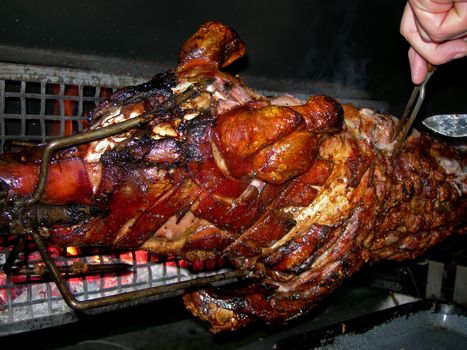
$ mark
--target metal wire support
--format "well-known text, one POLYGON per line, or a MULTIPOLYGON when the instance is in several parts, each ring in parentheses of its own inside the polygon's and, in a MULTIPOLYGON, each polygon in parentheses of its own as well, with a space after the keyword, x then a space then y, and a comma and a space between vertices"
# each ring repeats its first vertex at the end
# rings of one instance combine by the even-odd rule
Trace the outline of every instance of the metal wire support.
POLYGON ((34 240, 37 245, 38 250, 47 268, 50 276, 56 284, 61 294, 68 306, 78 311, 83 311, 94 308, 132 301, 137 299, 146 298, 158 295, 180 291, 185 289, 238 278, 244 277, 248 274, 245 271, 239 270, 213 275, 198 278, 191 280, 185 281, 128 292, 94 299, 81 301, 75 298, 70 290, 66 281, 62 275, 58 267, 50 257, 47 251, 47 246, 40 234, 36 231, 32 232, 34 240))
MULTIPOLYGON (((9 276, 15 276, 19 275, 30 276, 41 276, 43 277, 51 275, 48 268, 42 265, 30 266, 15 267, 15 263, 21 251, 23 250, 26 239, 25 235, 19 236, 7 258, 2 268, 4 273, 9 276)), ((116 273, 126 271, 133 267, 132 265, 124 263, 110 264, 92 264, 76 263, 70 266, 56 266, 59 272, 74 275, 87 275, 101 273, 116 273)))
POLYGON ((14 267, 13 267, 16 260, 19 254, 23 248, 24 247, 25 239, 27 239, 23 236, 18 236, 17 240, 6 260, 3 266, 3 270, 5 274, 10 275, 14 274, 13 273, 14 267))
MULTIPOLYGON (((67 266, 58 266, 59 272, 72 276, 97 274, 110 273, 119 273, 127 271, 133 267, 132 265, 124 263, 102 264, 74 263, 73 265, 67 266)), ((13 276, 37 276, 46 277, 50 275, 50 271, 45 266, 37 264, 33 266, 27 266, 13 267, 8 275, 13 276)))

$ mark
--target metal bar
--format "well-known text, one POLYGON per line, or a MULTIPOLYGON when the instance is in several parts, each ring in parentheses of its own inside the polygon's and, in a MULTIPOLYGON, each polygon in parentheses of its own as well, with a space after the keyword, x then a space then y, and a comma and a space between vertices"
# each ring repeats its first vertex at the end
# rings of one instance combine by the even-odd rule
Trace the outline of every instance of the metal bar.
POLYGON ((46 286, 46 296, 45 301, 46 299, 47 305, 48 313, 51 314, 53 309, 52 304, 52 292, 51 287, 49 283, 46 283, 45 288, 46 286))
MULTIPOLYGON (((82 85, 78 85, 78 101, 77 116, 80 118, 84 117, 83 116, 83 87, 82 85)), ((78 122, 78 132, 82 132, 83 127, 83 123, 82 122, 78 122)))
POLYGON ((425 298, 431 298, 440 299, 442 294, 442 290, 444 271, 444 264, 440 262, 430 260, 428 264, 428 271, 425 298))
POLYGON ((65 119, 64 104, 64 100, 65 84, 60 84, 59 91, 59 95, 58 100, 59 102, 60 130, 59 134, 61 138, 62 137, 66 135, 64 135, 65 125, 65 119))
POLYGON ((175 262, 177 270, 177 277, 178 281, 181 281, 181 276, 180 265, 178 260, 175 261, 175 262))
POLYGON ((24 246, 25 241, 25 237, 20 236, 17 240, 6 260, 3 266, 3 270, 6 275, 12 275, 13 269, 14 264, 19 254, 23 248, 24 246))
POLYGON ((65 280, 62 276, 57 266, 49 256, 47 251, 47 247, 43 239, 38 232, 34 231, 32 234, 42 258, 49 270, 52 278, 56 284, 66 303, 72 308, 76 310, 82 311, 97 307, 101 307, 113 304, 126 302, 142 298, 146 298, 158 295, 169 293, 203 285, 236 278, 247 277, 247 272, 240 270, 202 277, 191 280, 178 282, 172 284, 153 287, 99 298, 82 301, 77 300, 71 292, 65 280))
MULTIPOLYGON (((76 264, 64 266, 57 266, 59 272, 72 275, 88 275, 106 273, 118 273, 129 270, 133 266, 125 263, 102 264, 74 263, 76 264)), ((49 275, 50 273, 47 267, 40 265, 32 266, 13 267, 10 272, 10 275, 20 275, 31 276, 35 275, 44 277, 49 275)))
POLYGON ((138 279, 138 271, 136 255, 135 251, 132 251, 131 253, 132 259, 132 263, 134 267, 134 272, 132 276, 132 284, 136 290, 136 287, 138 279))
MULTIPOLYGON (((1 117, 0 120, 0 138, 1 136, 0 145, 0 153, 3 153, 5 144, 6 128, 5 117, 1 117)), ((5 105, 5 80, 0 80, 0 115, 4 115, 5 105)))
POLYGON ((27 114, 26 107, 25 96, 24 96, 26 89, 26 83, 25 81, 21 81, 20 96, 20 105, 21 125, 21 130, 20 132, 21 136, 25 137, 26 135, 26 112, 27 114))
POLYGON ((95 89, 94 100, 93 100, 95 103, 96 108, 100 103, 101 99, 100 95, 101 91, 101 87, 100 86, 96 86, 95 89))
MULTIPOLYGON (((37 114, 27 114, 23 116, 16 114, 3 114, 5 118, 6 117, 10 119, 16 119, 20 120, 24 118, 27 119, 37 119, 39 115, 37 114)), ((49 120, 54 120, 61 121, 63 118, 59 115, 52 115, 44 114, 44 117, 48 119, 49 120)), ((72 116, 71 118, 69 117, 66 119, 80 120, 85 119, 84 117, 80 118, 77 116, 72 116)))
MULTIPOLYGON (((117 293, 121 293, 122 291, 122 277, 119 273, 119 275, 117 275, 117 293)), ((152 286, 152 284, 149 285, 152 286)))
POLYGON ((32 305, 32 289, 31 280, 29 275, 26 276, 26 280, 27 286, 26 284, 27 292, 27 311, 29 315, 31 315, 32 318, 34 318, 34 313, 32 305))
MULTIPOLYGON (((88 299, 88 294, 89 290, 86 276, 82 276, 81 280, 83 284, 83 294, 85 299, 88 299)), ((81 262, 85 263, 86 261, 85 257, 81 257, 81 262)), ((102 277, 101 280, 103 279, 102 277)))
POLYGON ((9 275, 6 276, 6 281, 5 288, 7 297, 8 313, 8 321, 10 324, 13 320, 13 297, 11 291, 11 279, 9 275))
MULTIPOLYGON (((105 280, 102 278, 100 279, 99 292, 102 297, 105 296, 105 280)), ((100 251, 98 256, 99 258, 99 262, 102 264, 104 260, 103 256, 100 251)), ((85 295, 85 298, 89 298, 89 297, 85 295)), ((133 263, 133 265, 132 268, 134 265, 133 263)))
POLYGON ((460 304, 467 304, 467 266, 457 265, 456 272, 454 289, 453 296, 453 302, 460 304))
MULTIPOLYGON (((20 97, 22 96, 26 98, 41 99, 39 98, 43 97, 47 99, 52 99, 57 100, 61 97, 60 96, 59 94, 36 93, 26 92, 22 94, 23 93, 17 92, 10 92, 6 91, 4 94, 5 97, 20 97)), ((79 96, 71 95, 65 95, 67 100, 70 100, 78 102, 79 100, 79 96)), ((92 96, 83 96, 83 101, 88 101, 92 102, 96 99, 92 96)))
POLYGON ((46 142, 46 125, 45 120, 46 102, 45 98, 46 88, 46 83, 45 81, 41 81, 40 86, 40 122, 41 138, 42 142, 46 142))
MULTIPOLYGON (((145 76, 135 77, 122 74, 111 74, 94 71, 93 72, 80 69, 53 67, 48 67, 33 65, 26 65, 1 62, 0 67, 0 75, 7 80, 20 80, 37 81, 46 80, 52 84, 65 84, 78 85, 80 84, 92 86, 108 86, 121 87, 143 83, 151 78, 152 74, 145 76)), ((158 70, 151 70, 153 72, 158 70)))

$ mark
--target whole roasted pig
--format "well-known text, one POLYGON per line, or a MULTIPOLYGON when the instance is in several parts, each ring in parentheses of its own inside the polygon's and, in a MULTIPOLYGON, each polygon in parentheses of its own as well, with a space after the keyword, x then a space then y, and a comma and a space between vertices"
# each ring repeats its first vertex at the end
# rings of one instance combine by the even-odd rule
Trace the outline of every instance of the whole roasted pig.
MULTIPOLYGON (((327 96, 312 96, 304 103, 291 96, 264 97, 247 88, 240 79, 220 70, 245 54, 245 46, 234 31, 219 22, 207 22, 183 45, 176 69, 157 75, 148 83, 119 90, 91 113, 89 130, 95 130, 147 114, 152 119, 138 127, 111 136, 59 150, 52 157, 45 192, 40 201, 22 210, 24 215, 52 245, 97 246, 143 249, 159 254, 177 255, 190 260, 201 260, 224 256, 237 268, 248 272, 248 277, 241 284, 215 289, 205 289, 187 293, 184 297, 185 305, 194 314, 212 323, 212 332, 236 329, 252 321, 283 322, 304 314, 363 265, 384 259, 399 260, 414 258, 452 234, 465 232, 467 201, 466 156, 425 134, 414 131, 396 158, 392 156, 395 118, 366 109, 359 110, 327 96), (161 111, 160 106, 190 90, 194 91, 190 98, 161 111)), ((41 146, 23 152, 3 154, 0 160, 0 179, 6 194, 2 204, 2 217, 18 223, 16 202, 32 194, 38 180, 41 146)))

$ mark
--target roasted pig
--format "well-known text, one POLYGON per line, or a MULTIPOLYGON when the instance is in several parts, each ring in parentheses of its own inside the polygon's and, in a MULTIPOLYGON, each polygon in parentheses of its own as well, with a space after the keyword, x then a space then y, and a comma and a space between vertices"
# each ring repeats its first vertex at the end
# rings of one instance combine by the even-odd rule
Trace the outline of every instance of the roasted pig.
POLYGON ((344 104, 329 96, 313 96, 303 102, 291 96, 265 97, 251 90, 238 78, 220 70, 245 54, 245 46, 234 31, 221 23, 207 22, 183 44, 176 69, 156 75, 150 82, 120 90, 93 111, 89 121, 89 130, 95 130, 146 114, 152 115, 151 120, 138 127, 101 139, 65 148, 54 153, 50 166, 46 189, 40 201, 18 211, 17 201, 32 194, 38 180, 41 146, 14 153, 3 154, 0 159, 0 181, 3 188, 2 217, 18 230, 18 221, 25 221, 55 246, 96 246, 143 249, 159 254, 176 255, 192 261, 224 257, 236 268, 244 270, 247 277, 240 284, 187 292, 184 297, 185 306, 194 314, 211 323, 213 332, 236 329, 253 321, 286 322, 305 313, 365 264, 385 260, 401 260, 417 257, 450 235, 465 232, 467 201, 467 161, 465 154, 415 130, 396 157, 392 156, 394 132, 397 122, 394 117, 344 104), (162 111, 158 107, 189 90, 195 91, 189 99, 162 111))

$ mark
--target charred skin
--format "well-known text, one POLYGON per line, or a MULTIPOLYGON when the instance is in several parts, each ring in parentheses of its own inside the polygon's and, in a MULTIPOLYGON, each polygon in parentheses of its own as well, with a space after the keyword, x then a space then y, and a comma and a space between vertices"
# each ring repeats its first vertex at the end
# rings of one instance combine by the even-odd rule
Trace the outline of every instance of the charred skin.
MULTIPOLYGON (((249 271, 251 276, 239 285, 189 292, 184 297, 185 306, 194 314, 212 323, 212 332, 236 329, 256 320, 270 323, 287 321, 305 313, 365 264, 385 259, 400 260, 418 256, 453 233, 465 231, 466 193, 466 156, 425 135, 414 132, 396 159, 391 157, 392 140, 396 122, 394 118, 344 105, 327 96, 314 96, 304 103, 289 96, 268 99, 250 90, 238 79, 219 70, 245 54, 245 46, 236 33, 219 22, 207 22, 187 41, 181 51, 178 65, 174 70, 156 75, 150 82, 120 90, 95 109, 90 118, 90 129, 96 129, 155 111, 164 102, 194 86, 199 94, 166 113, 155 113, 154 119, 141 127, 86 144, 57 151, 52 160, 45 194, 37 207, 23 209, 31 225, 40 226, 51 244, 66 246, 105 246, 117 248, 145 249, 158 254, 176 255, 192 261, 224 256, 237 268, 249 271)), ((15 200, 30 195, 36 186, 42 149, 38 147, 19 153, 4 154, 0 159, 0 183, 5 190, 0 224, 13 218, 15 200)))

